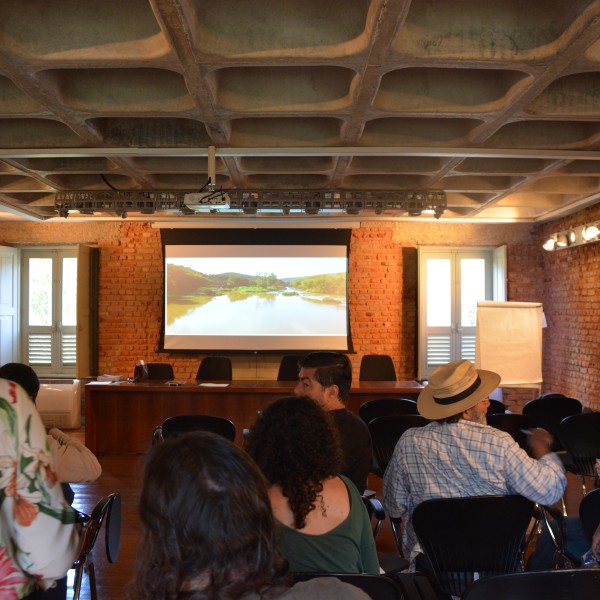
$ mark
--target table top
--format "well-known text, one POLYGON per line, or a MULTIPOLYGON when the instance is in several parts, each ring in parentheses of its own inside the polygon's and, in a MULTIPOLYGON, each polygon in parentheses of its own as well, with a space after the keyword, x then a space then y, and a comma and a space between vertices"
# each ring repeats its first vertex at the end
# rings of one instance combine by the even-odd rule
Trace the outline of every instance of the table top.
MULTIPOLYGON (((291 381, 261 380, 241 380, 201 382, 194 380, 175 380, 182 383, 178 385, 167 384, 165 380, 150 380, 132 383, 128 382, 108 383, 91 382, 85 385, 87 390, 115 392, 115 387, 124 392, 133 392, 142 390, 149 391, 157 391, 188 392, 192 390, 220 393, 229 391, 238 392, 257 392, 282 391, 292 393, 297 382, 291 381)), ((350 392, 351 394, 372 393, 378 391, 395 392, 399 394, 406 393, 417 393, 424 387, 418 381, 409 380, 407 381, 359 381, 353 382, 350 392)))

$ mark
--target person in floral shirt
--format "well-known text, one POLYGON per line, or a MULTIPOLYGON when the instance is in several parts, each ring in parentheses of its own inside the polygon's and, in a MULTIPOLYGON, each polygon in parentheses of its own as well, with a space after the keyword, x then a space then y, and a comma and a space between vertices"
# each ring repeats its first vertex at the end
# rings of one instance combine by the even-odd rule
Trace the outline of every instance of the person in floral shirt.
POLYGON ((45 428, 35 407, 25 391, 15 383, 0 379, 0 599, 5 600, 34 598, 37 590, 51 588, 55 580, 64 576, 76 557, 79 545, 79 529, 76 523, 76 512, 67 505, 62 493, 48 446, 45 428))

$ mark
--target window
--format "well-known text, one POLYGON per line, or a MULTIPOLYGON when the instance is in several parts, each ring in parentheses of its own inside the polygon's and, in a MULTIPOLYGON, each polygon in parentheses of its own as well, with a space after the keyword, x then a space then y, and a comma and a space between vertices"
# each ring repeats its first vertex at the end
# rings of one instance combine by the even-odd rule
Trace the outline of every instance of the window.
POLYGON ((419 253, 419 379, 426 379, 437 366, 459 359, 475 360, 475 333, 477 313, 477 302, 481 300, 505 300, 505 248, 494 249, 488 248, 431 248, 421 247, 419 253))
POLYGON ((41 375, 74 376, 76 368, 77 282, 77 250, 25 250, 22 255, 23 260, 22 267, 22 361, 30 365, 41 375))

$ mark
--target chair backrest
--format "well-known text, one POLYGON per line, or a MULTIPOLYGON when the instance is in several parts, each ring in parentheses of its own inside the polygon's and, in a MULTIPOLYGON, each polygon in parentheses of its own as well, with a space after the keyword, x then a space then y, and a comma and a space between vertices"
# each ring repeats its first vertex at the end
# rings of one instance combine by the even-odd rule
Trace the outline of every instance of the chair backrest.
POLYGON ((582 499, 579 508, 579 515, 583 530, 586 536, 590 541, 594 533, 600 524, 600 488, 596 488, 585 495, 582 499))
POLYGON ((397 379, 394 365, 392 359, 389 355, 381 355, 369 354, 362 357, 360 365, 359 380, 366 381, 396 381, 397 379))
POLYGON ((174 380, 174 371, 172 365, 168 363, 147 363, 148 371, 148 378, 151 380, 174 380))
POLYGON ((456 596, 461 596, 475 577, 476 572, 480 578, 516 571, 519 565, 521 545, 533 514, 534 503, 521 496, 511 495, 507 496, 486 496, 427 500, 416 507, 412 516, 412 524, 423 549, 430 561, 438 583, 444 592, 456 596))
POLYGON ((231 441, 235 441, 236 431, 234 423, 225 417, 210 415, 197 415, 179 415, 167 418, 162 424, 155 429, 153 436, 153 442, 156 443, 169 438, 173 438, 186 433, 197 431, 208 431, 222 436, 231 441))
POLYGON ((375 418, 383 416, 411 414, 418 415, 417 405, 415 400, 403 398, 381 398, 364 402, 359 409, 359 415, 367 425, 375 418))
POLYGON ((346 583, 350 584, 359 588, 372 598, 378 600, 403 600, 404 597, 401 589, 391 578, 384 575, 339 573, 328 573, 322 572, 302 573, 298 572, 293 574, 295 581, 306 581, 320 577, 335 577, 346 583))
POLYGON ((368 427, 371 434, 372 443, 375 466, 374 470, 378 475, 383 476, 398 441, 402 434, 411 428, 424 426, 430 422, 425 418, 419 415, 389 415, 391 416, 378 417, 369 422, 368 427))
POLYGON ((576 399, 557 394, 551 394, 527 402, 523 407, 523 414, 533 417, 536 420, 537 426, 546 430, 554 436, 554 442, 551 448, 555 451, 564 450, 558 435, 560 422, 566 417, 572 415, 582 413, 582 405, 580 401, 576 399))
POLYGON ((525 430, 537 427, 537 423, 533 417, 521 414, 505 413, 486 414, 487 424, 510 434, 521 447, 531 455, 531 449, 528 443, 528 435, 522 432, 525 430))
POLYGON ((547 600, 594 600, 598 598, 600 587, 600 569, 572 569, 548 571, 515 573, 488 578, 475 582, 468 590, 461 600, 530 600, 536 598, 547 600))
POLYGON ((219 380, 228 381, 232 380, 232 364, 230 358, 218 356, 208 356, 203 358, 199 366, 196 377, 196 380, 219 380))
POLYGON ((570 454, 579 475, 594 477, 598 475, 595 466, 596 457, 600 457, 600 413, 594 412, 571 415, 560 422, 558 435, 564 447, 570 454))
POLYGON ((563 398, 567 397, 566 395, 559 392, 548 391, 537 396, 537 399, 541 399, 553 397, 559 397, 563 398))
POLYGON ((289 355, 285 355, 281 358, 277 378, 278 381, 298 381, 299 366, 298 364, 303 355, 297 354, 291 354, 289 355))
POLYGON ((500 400, 489 399, 489 406, 487 411, 487 415, 494 414, 500 414, 506 412, 506 407, 500 400))
POLYGON ((83 527, 81 537, 82 541, 79 554, 73 566, 76 572, 74 582, 73 599, 78 600, 80 596, 84 570, 88 571, 92 598, 96 598, 95 582, 92 552, 95 546, 102 525, 105 521, 105 547, 107 558, 110 563, 115 563, 119 555, 121 524, 121 493, 115 492, 101 498, 93 509, 89 518, 83 527))

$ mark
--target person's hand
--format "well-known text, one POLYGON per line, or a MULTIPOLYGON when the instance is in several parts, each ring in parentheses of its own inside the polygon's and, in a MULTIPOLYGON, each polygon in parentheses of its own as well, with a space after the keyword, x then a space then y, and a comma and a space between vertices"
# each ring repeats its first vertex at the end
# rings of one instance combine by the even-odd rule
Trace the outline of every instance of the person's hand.
POLYGON ((528 438, 528 443, 532 450, 533 456, 537 459, 551 452, 551 447, 554 437, 547 431, 540 428, 529 429, 530 434, 528 438))
POLYGON ((600 562, 600 524, 593 535, 592 540, 592 547, 591 545, 592 552, 596 560, 600 562))

